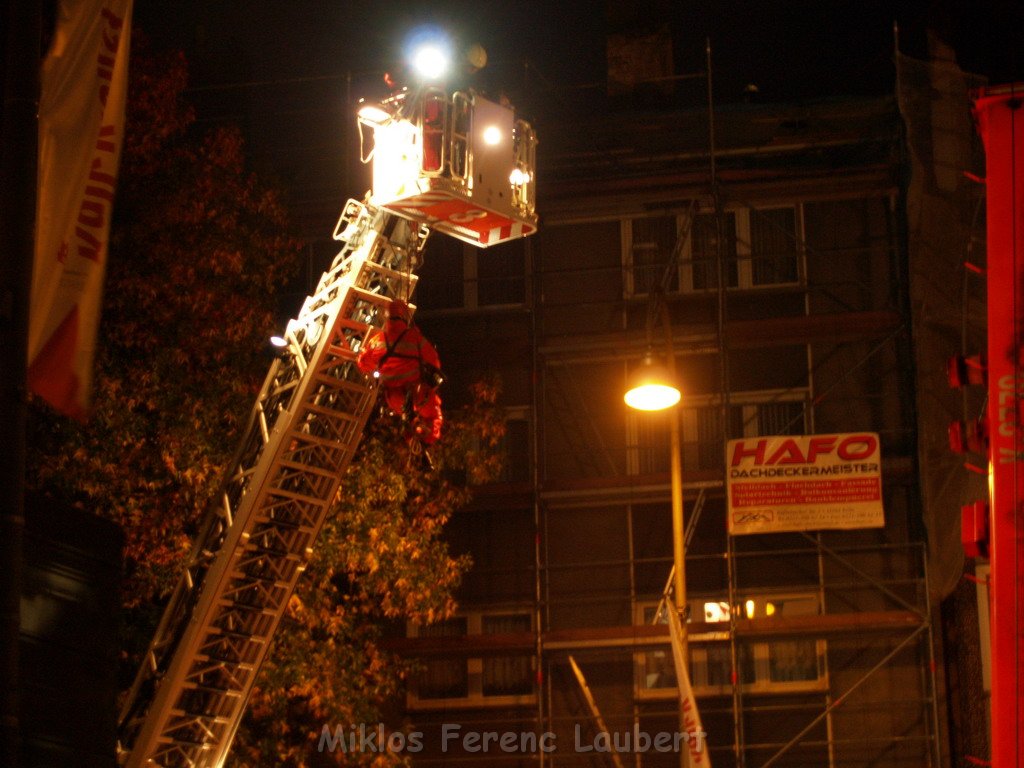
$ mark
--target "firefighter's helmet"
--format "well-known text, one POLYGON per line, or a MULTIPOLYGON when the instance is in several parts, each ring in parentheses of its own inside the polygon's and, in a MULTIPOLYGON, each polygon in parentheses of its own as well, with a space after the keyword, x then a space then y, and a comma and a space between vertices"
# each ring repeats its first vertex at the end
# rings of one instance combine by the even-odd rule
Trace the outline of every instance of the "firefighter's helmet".
POLYGON ((400 299, 393 299, 388 306, 388 316, 392 319, 401 319, 407 322, 409 321, 410 315, 409 308, 406 302, 400 299))

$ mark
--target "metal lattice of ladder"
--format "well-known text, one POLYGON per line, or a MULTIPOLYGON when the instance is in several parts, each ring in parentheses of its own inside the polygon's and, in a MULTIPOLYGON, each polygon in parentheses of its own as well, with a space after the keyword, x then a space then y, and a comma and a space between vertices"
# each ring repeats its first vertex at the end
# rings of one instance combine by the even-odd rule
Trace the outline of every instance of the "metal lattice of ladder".
POLYGON ((334 233, 344 246, 287 330, 288 351, 272 364, 218 499, 205 518, 185 570, 166 609, 121 714, 119 747, 123 764, 130 766, 222 766, 233 740, 253 684, 287 604, 338 491, 342 475, 354 455, 375 400, 375 385, 355 367, 355 358, 369 332, 382 324, 389 299, 410 297, 416 281, 411 268, 417 264, 429 230, 350 199, 334 233))

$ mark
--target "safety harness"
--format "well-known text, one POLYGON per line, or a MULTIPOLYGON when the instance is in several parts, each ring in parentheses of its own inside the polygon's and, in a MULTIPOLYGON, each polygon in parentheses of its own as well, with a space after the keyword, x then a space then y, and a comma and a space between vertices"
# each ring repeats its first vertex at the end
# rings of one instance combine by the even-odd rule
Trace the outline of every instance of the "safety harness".
POLYGON ((424 361, 418 345, 416 355, 402 354, 397 348, 411 327, 407 321, 406 326, 398 336, 390 343, 384 337, 385 347, 385 352, 379 360, 374 374, 375 378, 379 378, 380 370, 388 359, 393 358, 415 360, 419 363, 420 381, 434 388, 439 387, 445 379, 439 368, 424 361))

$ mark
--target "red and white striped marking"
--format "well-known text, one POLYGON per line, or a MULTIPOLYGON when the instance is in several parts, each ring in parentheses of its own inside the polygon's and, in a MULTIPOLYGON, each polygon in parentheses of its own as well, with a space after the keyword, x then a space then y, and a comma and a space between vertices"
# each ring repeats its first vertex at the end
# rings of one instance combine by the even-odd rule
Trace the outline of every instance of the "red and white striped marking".
POLYGON ((532 234, 536 229, 535 225, 514 219, 507 215, 483 208, 475 201, 437 191, 429 191, 414 196, 385 203, 383 207, 410 218, 429 222, 435 228, 477 245, 488 246, 532 234))

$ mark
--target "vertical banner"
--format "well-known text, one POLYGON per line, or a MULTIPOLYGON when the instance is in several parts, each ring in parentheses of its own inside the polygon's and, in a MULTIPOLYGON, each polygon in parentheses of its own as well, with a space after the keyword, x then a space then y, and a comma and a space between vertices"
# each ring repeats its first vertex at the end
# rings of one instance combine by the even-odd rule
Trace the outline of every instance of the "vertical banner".
POLYGON ((28 346, 28 387, 62 413, 84 419, 90 402, 92 371, 111 216, 124 125, 131 19, 131 0, 60 0, 58 21, 51 49, 43 64, 39 116, 39 146, 36 243, 31 291, 28 346))
POLYGON ((826 529, 852 529, 884 526, 881 480, 880 440, 875 432, 841 434, 750 438, 728 441, 727 449, 728 532, 733 535, 826 529))
POLYGON ((710 756, 705 745, 706 733, 703 728, 691 684, 687 659, 683 646, 684 631, 679 613, 670 606, 667 610, 669 621, 670 637, 679 695, 681 719, 686 734, 687 764, 688 768, 711 768, 710 756))
POLYGON ((986 155, 987 280, 988 294, 988 424, 990 437, 989 586, 991 652, 991 764, 996 767, 1024 765, 1024 620, 1024 579, 1021 572, 1024 550, 1024 374, 1021 369, 1024 352, 1024 187, 1024 83, 1013 86, 982 89, 975 103, 975 112, 986 155))

